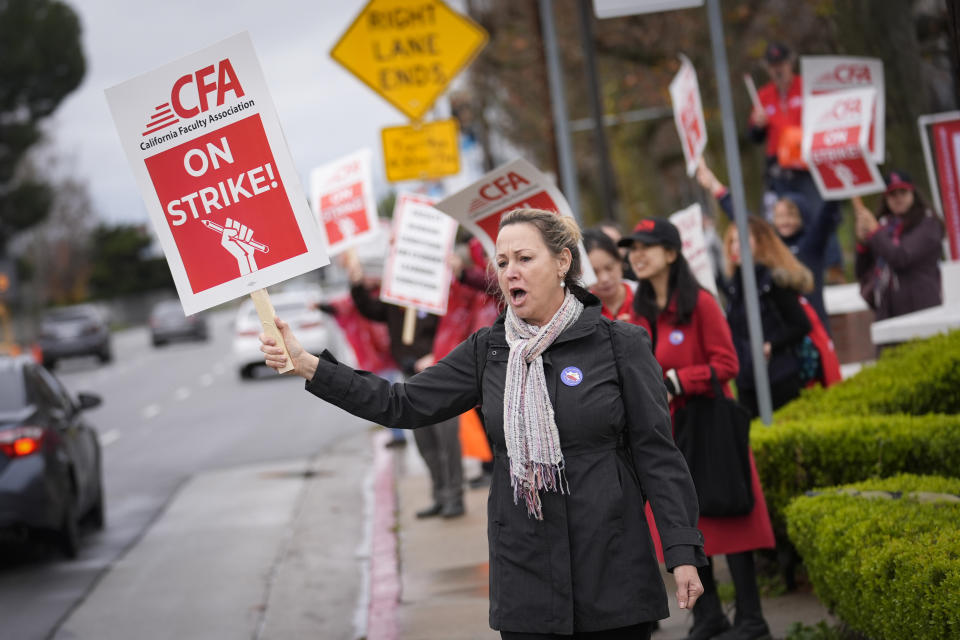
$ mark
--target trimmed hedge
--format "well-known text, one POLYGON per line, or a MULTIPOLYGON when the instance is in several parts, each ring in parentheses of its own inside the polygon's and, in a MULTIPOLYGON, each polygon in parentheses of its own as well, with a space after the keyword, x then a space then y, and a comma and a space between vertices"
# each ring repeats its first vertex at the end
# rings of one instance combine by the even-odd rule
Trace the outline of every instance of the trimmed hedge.
MULTIPOLYGON (((960 638, 960 502, 938 501, 925 503, 906 497, 898 499, 870 498, 825 490, 821 495, 797 498, 785 509, 790 537, 804 558, 809 576, 820 599, 855 630, 875 640, 960 638)), ((871 490, 960 494, 960 478, 899 476, 879 481, 869 481, 846 487, 866 491, 871 490)))
POLYGON ((960 470, 960 416, 935 415, 923 416, 891 415, 874 415, 865 417, 835 417, 779 423, 769 428, 755 424, 751 431, 751 443, 760 479, 775 528, 779 533, 784 531, 783 510, 791 499, 811 489, 888 476, 903 472, 954 475, 960 470))
POLYGON ((960 413, 960 330, 923 340, 911 342, 886 350, 875 365, 865 367, 855 376, 829 389, 819 387, 804 391, 800 398, 781 408, 775 415, 775 423, 822 416, 880 414, 893 414, 960 413))

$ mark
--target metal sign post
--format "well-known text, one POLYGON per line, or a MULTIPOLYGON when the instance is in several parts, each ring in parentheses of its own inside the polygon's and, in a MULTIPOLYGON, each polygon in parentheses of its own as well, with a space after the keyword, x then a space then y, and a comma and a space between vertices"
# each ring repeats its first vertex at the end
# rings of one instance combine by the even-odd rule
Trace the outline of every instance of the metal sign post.
POLYGON ((555 30, 552 0, 539 0, 539 11, 542 29, 549 84, 560 175, 562 190, 572 209, 574 217, 582 224, 582 217, 580 211, 580 199, 565 99, 564 85, 555 30))
POLYGON ((765 358, 763 352, 763 338, 753 257, 750 248, 747 214, 732 97, 719 0, 707 0, 708 18, 722 118, 725 153, 729 174, 731 194, 740 243, 741 269, 745 298, 758 405, 761 419, 768 425, 772 422, 772 402, 765 358))

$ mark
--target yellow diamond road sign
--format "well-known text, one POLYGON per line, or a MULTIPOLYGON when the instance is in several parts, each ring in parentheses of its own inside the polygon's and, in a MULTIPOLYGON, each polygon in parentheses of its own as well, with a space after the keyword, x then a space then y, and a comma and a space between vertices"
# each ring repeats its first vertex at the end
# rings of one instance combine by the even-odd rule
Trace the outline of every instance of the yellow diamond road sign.
POLYGON ((419 121, 452 80, 473 58, 488 40, 487 33, 470 19, 452 10, 442 0, 371 0, 332 49, 331 56, 375 91, 409 117, 419 121))
POLYGON ((381 130, 385 168, 388 181, 394 182, 410 180, 427 180, 460 173, 458 129, 457 119, 448 119, 415 126, 388 127, 381 130))

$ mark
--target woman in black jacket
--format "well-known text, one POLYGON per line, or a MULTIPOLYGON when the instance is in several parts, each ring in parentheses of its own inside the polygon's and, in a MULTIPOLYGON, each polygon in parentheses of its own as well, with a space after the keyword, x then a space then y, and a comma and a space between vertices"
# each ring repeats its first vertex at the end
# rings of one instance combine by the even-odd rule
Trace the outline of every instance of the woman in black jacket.
MULTIPOLYGON (((813 287, 813 278, 809 270, 801 264, 779 238, 771 225, 754 216, 749 216, 748 221, 751 249, 754 259, 763 337, 763 348, 770 384, 773 408, 777 409, 799 395, 802 386, 797 348, 811 330, 811 323, 798 298, 802 294, 807 294, 813 287)), ((739 239, 735 225, 730 225, 725 236, 725 253, 727 265, 727 317, 740 364, 736 382, 739 402, 755 417, 759 414, 746 308, 741 273, 739 239)))
MULTIPOLYGON (((495 466, 488 503, 488 536, 490 551, 490 624, 503 638, 552 639, 590 633, 590 638, 648 638, 652 622, 668 615, 667 603, 644 511, 644 496, 650 502, 662 540, 667 568, 674 572, 680 608, 690 608, 703 591, 695 567, 706 562, 697 525, 696 493, 683 459, 673 442, 662 374, 650 350, 649 338, 639 327, 602 318, 599 301, 577 285, 581 271, 576 222, 545 211, 522 209, 503 216, 496 244, 497 281, 509 307, 492 327, 481 329, 435 365, 397 385, 340 364, 326 350, 319 358, 303 351, 285 322, 277 320, 296 372, 308 380, 306 389, 358 416, 383 424, 412 428, 436 422, 479 405, 494 450, 495 466)), ((279 369, 287 360, 271 338, 261 335, 267 365, 279 369)))
POLYGON ((922 197, 915 190, 911 178, 905 172, 893 171, 886 177, 887 187, 876 219, 858 197, 853 201, 857 218, 856 231, 858 242, 855 268, 863 297, 873 310, 878 321, 942 304, 941 276, 939 267, 944 230, 941 222, 926 205, 922 197))

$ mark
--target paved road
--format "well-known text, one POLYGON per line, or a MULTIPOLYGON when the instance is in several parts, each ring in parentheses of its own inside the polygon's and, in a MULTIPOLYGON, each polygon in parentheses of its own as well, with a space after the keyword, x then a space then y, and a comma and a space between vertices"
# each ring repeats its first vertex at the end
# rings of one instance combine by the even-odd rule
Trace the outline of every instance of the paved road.
POLYGON ((147 329, 133 329, 115 334, 115 362, 105 367, 84 359, 63 362, 56 371, 72 392, 90 391, 102 394, 105 404, 89 413, 89 420, 98 428, 104 450, 108 526, 104 532, 85 532, 81 554, 75 561, 64 561, 50 548, 35 544, 19 545, 0 556, 0 637, 22 640, 49 638, 116 560, 139 541, 179 488, 195 474, 217 469, 313 457, 345 436, 366 428, 362 422, 307 395, 296 379, 270 377, 252 381, 241 381, 231 363, 231 313, 211 317, 211 339, 205 343, 181 343, 158 349, 150 347, 147 329))

